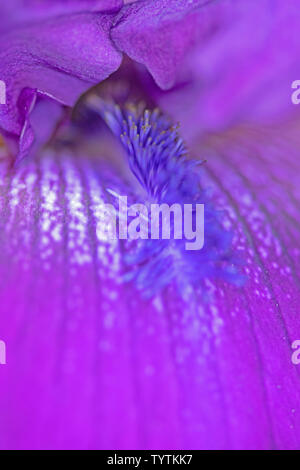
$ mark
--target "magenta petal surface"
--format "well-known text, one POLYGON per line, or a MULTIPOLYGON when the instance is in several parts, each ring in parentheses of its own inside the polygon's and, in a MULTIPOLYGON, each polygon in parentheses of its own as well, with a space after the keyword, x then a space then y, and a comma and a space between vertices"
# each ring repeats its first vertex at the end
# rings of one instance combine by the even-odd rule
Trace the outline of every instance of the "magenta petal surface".
POLYGON ((105 240, 103 216, 104 189, 100 169, 95 161, 65 153, 55 156, 51 152, 22 166, 1 185, 1 284, 0 288, 1 338, 7 342, 7 364, 0 367, 0 411, 1 417, 0 444, 1 448, 163 448, 218 448, 243 449, 300 448, 299 370, 291 361, 291 342, 298 338, 300 293, 299 286, 299 238, 298 209, 300 201, 296 133, 280 132, 265 134, 252 130, 237 132, 208 141, 205 150, 207 160, 206 177, 219 207, 226 209, 226 223, 235 233, 235 248, 245 259, 244 271, 249 280, 242 289, 223 283, 207 283, 207 289, 212 295, 210 302, 205 302, 201 293, 195 292, 181 300, 172 286, 152 301, 142 300, 133 285, 119 283, 122 258, 117 242, 105 240))

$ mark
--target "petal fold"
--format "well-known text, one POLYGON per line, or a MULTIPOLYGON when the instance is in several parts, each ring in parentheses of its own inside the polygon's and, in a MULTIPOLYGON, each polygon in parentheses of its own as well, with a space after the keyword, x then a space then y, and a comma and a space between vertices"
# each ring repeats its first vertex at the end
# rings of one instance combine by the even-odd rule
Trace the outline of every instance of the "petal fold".
MULTIPOLYGON (((6 105, 0 106, 0 128, 5 136, 17 147, 18 159, 22 158, 29 149, 28 142, 34 137, 28 134, 32 128, 29 122, 35 110, 35 104, 31 97, 38 95, 40 99, 46 98, 47 102, 52 101, 63 105, 72 106, 83 92, 93 85, 106 78, 120 66, 122 56, 116 49, 110 39, 110 29, 113 18, 113 14, 96 13, 77 13, 52 17, 41 21, 14 26, 1 34, 0 59, 0 77, 6 84, 6 105)), ((53 113, 49 111, 46 115, 48 120, 48 125, 49 130, 55 126, 58 112, 53 113)), ((41 124, 34 131, 44 133, 41 124)))
POLYGON ((124 7, 116 19, 116 23, 112 31, 112 37, 117 46, 130 57, 134 60, 145 65, 153 76, 157 84, 163 89, 168 89, 174 85, 178 69, 183 60, 186 53, 196 42, 199 35, 203 34, 199 26, 199 16, 202 6, 206 3, 205 0, 194 0, 187 2, 183 0, 158 0, 150 1, 149 0, 134 3, 124 7))
MULTIPOLYGON (((237 3, 233 0, 211 1, 171 1, 155 0, 138 2, 124 7, 117 16, 116 23, 112 30, 112 37, 119 48, 133 59, 146 67, 156 82, 153 86, 153 96, 166 111, 172 113, 173 117, 181 122, 186 137, 192 137, 204 130, 223 129, 238 121, 251 122, 280 122, 296 110, 291 100, 292 90, 290 84, 299 77, 300 69, 298 58, 300 51, 298 36, 300 18, 297 5, 291 0, 275 0, 271 2, 267 0, 243 0, 237 3), (169 92, 161 92, 161 88, 169 92)), ((148 79, 147 87, 151 90, 151 83, 148 79)), ((147 80, 146 73, 143 80, 147 80)))

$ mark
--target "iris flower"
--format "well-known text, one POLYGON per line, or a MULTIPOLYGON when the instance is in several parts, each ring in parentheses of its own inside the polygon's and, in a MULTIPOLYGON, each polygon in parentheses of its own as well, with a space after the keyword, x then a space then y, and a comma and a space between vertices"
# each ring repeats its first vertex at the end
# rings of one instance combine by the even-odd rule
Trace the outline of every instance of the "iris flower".
POLYGON ((6 364, 0 365, 0 447, 4 449, 297 449, 300 445, 299 367, 292 362, 292 344, 300 335, 299 111, 291 100, 291 83, 299 77, 299 9, 293 0, 132 0, 12 0, 0 4, 0 78, 6 85, 6 103, 0 105, 1 152, 0 217, 0 339, 6 343, 6 364), (134 244, 107 238, 104 203, 114 201, 114 194, 130 194, 132 200, 145 201, 155 190, 160 200, 205 200, 209 211, 207 245, 199 253, 185 254, 179 245, 134 244), (143 139, 144 125, 152 140, 143 139))

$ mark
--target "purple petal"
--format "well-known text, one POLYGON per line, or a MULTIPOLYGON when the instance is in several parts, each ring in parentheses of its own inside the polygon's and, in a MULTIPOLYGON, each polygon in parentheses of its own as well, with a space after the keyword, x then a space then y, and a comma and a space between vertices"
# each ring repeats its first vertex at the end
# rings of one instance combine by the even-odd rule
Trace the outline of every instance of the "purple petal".
MULTIPOLYGON (((161 448, 298 449, 300 444, 299 369, 291 361, 291 343, 298 338, 300 323, 298 308, 300 299, 299 200, 299 155, 298 120, 288 126, 258 130, 249 126, 194 139, 194 153, 206 158, 206 184, 212 188, 215 204, 226 211, 226 226, 235 234, 234 247, 245 259, 246 286, 240 288, 218 281, 206 282, 212 301, 205 301, 199 288, 183 299, 172 284, 152 301, 142 299, 134 285, 122 283, 123 254, 117 241, 108 241, 103 230, 105 223, 103 204, 106 200, 102 168, 97 160, 64 151, 57 155, 51 150, 19 167, 1 181, 0 190, 0 307, 1 325, 0 338, 7 344, 7 365, 0 365, 0 448, 26 448, 161 448)), ((182 118, 186 132, 194 136, 199 127, 216 129, 238 119, 283 117, 283 111, 290 111, 290 81, 296 78, 298 45, 294 38, 298 22, 291 2, 279 0, 272 3, 262 2, 214 2, 199 9, 195 19, 193 8, 199 2, 139 2, 125 8, 119 16, 113 34, 116 44, 133 58, 147 66, 161 87, 178 86, 162 100, 163 105, 182 118), (206 17, 204 30, 196 30, 202 17, 206 17), (279 78, 273 81, 275 71, 279 78)), ((117 68, 120 58, 110 41, 111 15, 87 14, 56 18, 56 5, 53 1, 53 17, 43 21, 44 36, 37 25, 30 24, 17 30, 19 35, 8 43, 11 63, 3 51, 7 75, 13 86, 18 83, 10 70, 19 73, 17 63, 21 64, 21 82, 15 94, 8 90, 15 108, 10 109, 4 128, 16 141, 24 126, 19 155, 24 154, 33 143, 35 128, 39 125, 43 134, 36 137, 35 144, 45 140, 61 112, 60 103, 71 105, 82 91, 117 68), (34 36, 33 55, 20 58, 19 42, 34 36), (92 39, 85 50, 85 34, 92 39), (104 57, 109 49, 108 70, 104 57), (51 119, 47 120, 48 105, 51 109, 51 119)), ((112 150, 103 142, 99 153, 106 157, 112 150)))
POLYGON ((73 13, 94 12, 103 12, 110 13, 118 11, 123 5, 123 0, 48 0, 43 0, 42 2, 39 0, 12 0, 9 2, 3 2, 0 6, 0 11, 2 20, 1 29, 4 29, 20 23, 30 22, 43 19, 46 19, 53 16, 75 14, 73 13))
MULTIPOLYGON (((217 2, 213 1, 174 2, 157 0, 153 2, 139 2, 122 9, 117 22, 112 31, 112 37, 118 47, 136 61, 144 65, 152 75, 157 85, 148 83, 154 98, 164 110, 171 113, 173 117, 181 123, 185 136, 191 138, 203 131, 221 129, 238 121, 245 122, 278 123, 294 112, 295 108, 291 101, 291 84, 300 75, 298 30, 300 25, 300 18, 297 5, 291 0, 260 1, 246 0, 239 2, 227 0, 217 2), (158 88, 170 89, 167 94, 158 88)), ((149 78, 145 74, 143 78, 149 82, 149 78)))
POLYGON ((199 34, 199 10, 206 0, 194 0, 187 2, 183 0, 159 0, 147 1, 137 2, 124 7, 116 19, 116 23, 112 31, 112 37, 117 46, 130 57, 134 60, 143 64, 147 67, 161 88, 168 89, 174 84, 178 69, 182 62, 187 51, 194 45, 199 34))
POLYGON ((117 52, 110 39, 109 32, 113 19, 113 15, 97 13, 80 13, 76 13, 44 19, 36 23, 24 24, 1 34, 0 61, 0 78, 5 81, 7 89, 7 105, 0 108, 0 127, 8 139, 18 146, 18 159, 22 158, 29 148, 36 133, 49 134, 56 122, 59 110, 53 113, 54 103, 72 106, 80 95, 90 87, 104 79, 120 66, 121 54, 117 52), (45 99, 51 108, 48 114, 48 123, 45 131, 40 123, 38 127, 32 128, 34 118, 36 97, 39 101, 45 99))
POLYGON ((248 282, 242 289, 220 282, 207 284, 215 299, 208 304, 197 291, 183 301, 171 286, 153 301, 143 301, 133 285, 119 283, 122 261, 117 242, 107 242, 103 233, 103 203, 105 199, 100 168, 95 161, 73 155, 46 155, 19 168, 1 187, 1 316, 1 338, 7 343, 7 364, 0 369, 0 411, 2 418, 0 444, 2 448, 228 448, 243 449, 298 448, 300 444, 299 371, 291 361, 291 342, 296 339, 300 328, 299 306, 299 239, 298 208, 300 196, 298 183, 299 165, 295 150, 299 144, 296 134, 283 129, 265 134, 250 129, 244 134, 236 132, 206 141, 207 174, 218 206, 227 208, 227 222, 235 232, 235 248, 245 256, 248 282))

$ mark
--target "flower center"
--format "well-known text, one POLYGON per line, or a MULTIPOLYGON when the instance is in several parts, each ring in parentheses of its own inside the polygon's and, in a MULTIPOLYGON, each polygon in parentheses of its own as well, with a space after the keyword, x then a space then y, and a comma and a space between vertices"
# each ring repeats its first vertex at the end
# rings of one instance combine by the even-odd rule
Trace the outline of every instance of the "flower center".
MULTIPOLYGON (((133 202, 139 202, 136 206, 144 205, 145 209, 141 218, 135 222, 136 235, 133 240, 126 240, 125 261, 128 268, 125 279, 134 281, 143 294, 148 297, 155 295, 171 283, 175 283, 183 295, 191 286, 196 289, 203 289, 206 279, 217 278, 238 283, 242 280, 234 266, 234 258, 231 247, 232 235, 223 228, 220 212, 214 206, 203 187, 201 168, 202 161, 189 160, 187 149, 178 132, 178 126, 174 126, 157 108, 151 111, 140 105, 125 105, 121 107, 94 94, 88 101, 89 105, 101 115, 112 132, 122 144, 127 156, 129 168, 143 190, 144 200, 140 200, 139 191, 133 191, 133 202), (154 225, 153 211, 147 210, 154 205, 159 206, 160 218, 155 219, 156 228, 161 237, 153 236, 151 229, 154 225), (197 215, 199 206, 204 206, 204 212, 201 227, 197 226, 199 219, 197 215), (187 219, 185 215, 186 205, 190 210, 190 231, 184 225, 187 219), (204 243, 197 246, 199 230, 203 231, 204 243), (186 249, 191 240, 191 233, 194 238, 195 248, 186 249), (166 220, 168 224, 168 236, 163 236, 166 220)), ((115 191, 110 191, 117 199, 120 195, 115 191)), ((123 218, 118 208, 120 224, 123 218)))

